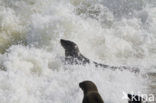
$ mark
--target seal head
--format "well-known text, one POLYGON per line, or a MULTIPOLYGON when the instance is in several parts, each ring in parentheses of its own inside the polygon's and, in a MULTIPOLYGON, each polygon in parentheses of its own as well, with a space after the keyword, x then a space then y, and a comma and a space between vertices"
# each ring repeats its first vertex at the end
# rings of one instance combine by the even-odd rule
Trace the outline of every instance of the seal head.
POLYGON ((60 41, 62 46, 65 50, 65 56, 69 56, 74 57, 80 56, 78 55, 80 54, 78 46, 73 42, 68 40, 61 39, 60 41))
POLYGON ((80 83, 79 82, 79 86, 83 91, 84 95, 82 103, 104 103, 104 102, 98 91, 98 90, 95 84, 91 81, 84 81, 80 83))
POLYGON ((83 90, 84 93, 86 93, 90 91, 98 91, 98 90, 95 84, 91 81, 84 81, 79 83, 79 87, 83 90))
POLYGON ((62 39, 61 38, 60 42, 62 46, 65 50, 65 63, 68 64, 81 64, 86 65, 84 64, 90 63, 90 60, 82 55, 80 52, 78 47, 77 44, 71 41, 62 39))

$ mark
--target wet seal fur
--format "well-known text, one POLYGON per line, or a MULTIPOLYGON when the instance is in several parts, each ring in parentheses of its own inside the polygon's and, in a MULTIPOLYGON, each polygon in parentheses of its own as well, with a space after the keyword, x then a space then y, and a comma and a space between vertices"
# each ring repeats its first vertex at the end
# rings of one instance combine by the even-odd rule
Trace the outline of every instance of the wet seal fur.
POLYGON ((108 68, 112 68, 110 69, 115 70, 117 69, 122 71, 123 70, 129 70, 129 71, 137 73, 141 71, 139 69, 134 67, 120 66, 119 67, 106 65, 104 64, 98 63, 94 61, 92 61, 87 58, 81 54, 77 45, 77 44, 71 41, 62 39, 61 38, 60 42, 62 46, 65 50, 65 64, 72 64, 85 65, 91 63, 92 63, 97 67, 108 68))
POLYGON ((80 83, 79 82, 79 86, 83 91, 84 95, 82 103, 104 103, 103 99, 101 97, 95 84, 91 81, 84 81, 80 83))

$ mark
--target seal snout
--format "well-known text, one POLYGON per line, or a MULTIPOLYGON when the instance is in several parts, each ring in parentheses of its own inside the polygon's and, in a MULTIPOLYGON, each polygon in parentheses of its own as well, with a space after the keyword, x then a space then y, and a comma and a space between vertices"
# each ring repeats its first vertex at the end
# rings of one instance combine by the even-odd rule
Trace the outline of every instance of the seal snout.
POLYGON ((66 40, 62 39, 60 39, 60 42, 62 46, 64 46, 66 42, 66 40))
POLYGON ((80 82, 79 85, 80 88, 82 88, 82 82, 80 82))
POLYGON ((61 39, 60 40, 61 44, 62 43, 66 41, 67 40, 61 39))
POLYGON ((70 41, 62 39, 60 39, 60 42, 62 46, 65 50, 70 50, 71 47, 72 49, 72 43, 70 41))
POLYGON ((68 40, 60 39, 60 41, 61 45, 65 48, 64 49, 69 50, 72 51, 70 50, 75 50, 77 46, 74 42, 68 40))

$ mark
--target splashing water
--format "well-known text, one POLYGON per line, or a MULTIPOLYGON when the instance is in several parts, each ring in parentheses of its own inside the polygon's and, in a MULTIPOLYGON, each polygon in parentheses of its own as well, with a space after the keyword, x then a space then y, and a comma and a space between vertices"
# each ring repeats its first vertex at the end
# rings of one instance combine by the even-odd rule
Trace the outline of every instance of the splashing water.
POLYGON ((96 84, 102 97, 106 103, 127 103, 126 99, 122 100, 123 93, 139 92, 144 93, 155 93, 156 91, 155 81, 156 67, 155 63, 156 61, 156 38, 155 34, 156 20, 156 4, 155 0, 98 0, 28 0, 0 0, 0 68, 2 69, 0 72, 0 103, 74 103, 82 103, 83 94, 78 85, 82 80, 91 80, 96 84), (115 71, 98 69, 91 65, 84 66, 72 65, 64 65, 61 61, 64 56, 64 50, 58 41, 62 38, 71 40, 77 43, 82 54, 95 61, 110 65, 126 65, 140 67, 141 73, 139 74, 135 74, 128 71, 115 71))

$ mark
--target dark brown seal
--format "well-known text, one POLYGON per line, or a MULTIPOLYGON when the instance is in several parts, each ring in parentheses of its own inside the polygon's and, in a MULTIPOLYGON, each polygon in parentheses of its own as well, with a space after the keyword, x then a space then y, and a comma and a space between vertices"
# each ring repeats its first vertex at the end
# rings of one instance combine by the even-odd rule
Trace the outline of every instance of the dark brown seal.
POLYGON ((106 69, 117 70, 122 70, 120 71, 124 70, 128 70, 132 72, 136 72, 135 73, 140 71, 138 68, 125 66, 118 66, 120 67, 115 66, 111 66, 104 64, 98 63, 87 58, 80 53, 82 52, 80 52, 78 47, 77 44, 71 41, 62 39, 61 38, 60 42, 62 46, 65 50, 65 63, 68 64, 77 64, 81 65, 80 64, 84 65, 87 64, 92 63, 97 67, 101 67, 106 69))
POLYGON ((79 86, 83 91, 84 95, 82 103, 104 103, 103 99, 101 97, 95 84, 91 81, 84 81, 80 83, 79 82, 79 86))

